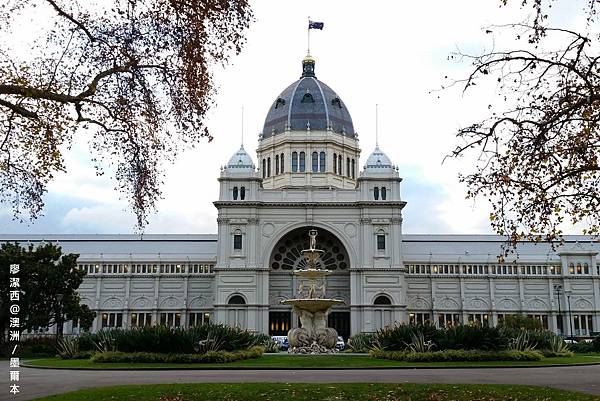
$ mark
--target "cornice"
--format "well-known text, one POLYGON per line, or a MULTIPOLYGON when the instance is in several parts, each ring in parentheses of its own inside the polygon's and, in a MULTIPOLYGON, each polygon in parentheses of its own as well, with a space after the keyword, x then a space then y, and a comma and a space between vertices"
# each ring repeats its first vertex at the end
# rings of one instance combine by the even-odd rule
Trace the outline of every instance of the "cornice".
POLYGON ((327 201, 317 202, 303 202, 293 201, 289 202, 279 201, 225 201, 214 201, 215 208, 224 206, 241 208, 252 207, 262 208, 267 207, 275 207, 279 206, 284 207, 315 207, 326 208, 349 207, 363 207, 367 206, 380 208, 397 207, 403 208, 407 203, 404 201, 362 201, 340 202, 331 202, 327 201))

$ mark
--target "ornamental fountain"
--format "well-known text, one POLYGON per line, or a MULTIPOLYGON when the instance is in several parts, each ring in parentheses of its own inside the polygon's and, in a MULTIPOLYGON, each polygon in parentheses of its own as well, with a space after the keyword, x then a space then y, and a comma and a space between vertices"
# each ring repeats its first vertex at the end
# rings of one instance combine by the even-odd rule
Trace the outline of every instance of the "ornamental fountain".
POLYGON ((327 318, 329 310, 333 305, 344 304, 342 300, 326 298, 326 277, 332 273, 330 270, 317 268, 317 261, 325 251, 316 248, 316 242, 317 230, 309 230, 310 243, 309 248, 301 251, 307 261, 308 269, 296 269, 291 273, 300 277, 296 298, 281 301, 281 304, 292 305, 295 313, 299 316, 301 327, 291 329, 288 333, 288 339, 291 353, 311 354, 335 352, 335 347, 338 335, 336 330, 327 326, 327 318))

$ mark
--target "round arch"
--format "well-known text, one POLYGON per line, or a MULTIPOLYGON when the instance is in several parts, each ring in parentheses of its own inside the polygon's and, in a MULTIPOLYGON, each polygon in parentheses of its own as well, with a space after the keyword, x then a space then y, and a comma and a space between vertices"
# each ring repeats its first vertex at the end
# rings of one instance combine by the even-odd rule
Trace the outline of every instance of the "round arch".
MULTIPOLYGON (((313 227, 301 227, 290 231, 277 242, 272 250, 268 265, 271 271, 290 271, 296 269, 302 269, 308 267, 306 258, 302 255, 302 251, 309 248, 309 243, 308 232, 313 227)), ((320 229, 316 241, 316 248, 324 251, 316 263, 318 268, 326 269, 330 270, 334 273, 340 273, 347 272, 350 267, 350 262, 348 254, 344 246, 338 238, 332 233, 325 229, 320 229)))
POLYGON ((248 304, 246 299, 243 295, 238 293, 234 293, 229 296, 227 302, 228 305, 244 305, 248 304))
POLYGON ((391 306, 393 302, 392 303, 392 299, 388 294, 380 293, 375 296, 373 301, 373 305, 382 306, 391 306))
MULTIPOLYGON (((325 230, 332 234, 343 246, 347 252, 350 263, 350 266, 358 266, 358 258, 355 249, 344 234, 337 228, 324 223, 314 222, 309 225, 304 222, 287 225, 279 230, 276 235, 273 235, 270 240, 263 249, 263 253, 261 258, 263 266, 269 266, 270 259, 275 246, 280 240, 291 232, 297 229, 304 228, 308 231, 308 229, 312 228, 325 230)), ((317 245, 319 242, 319 237, 317 237, 317 245)))

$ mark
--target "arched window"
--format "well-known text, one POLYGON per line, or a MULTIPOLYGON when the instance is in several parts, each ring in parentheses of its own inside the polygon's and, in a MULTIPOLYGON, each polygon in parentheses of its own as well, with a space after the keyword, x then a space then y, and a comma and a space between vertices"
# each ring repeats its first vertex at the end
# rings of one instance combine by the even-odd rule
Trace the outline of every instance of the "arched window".
POLYGON ((386 200, 386 198, 387 192, 386 187, 382 187, 381 190, 381 198, 382 200, 386 200))
POLYGON ((302 98, 301 103, 315 103, 314 97, 309 93, 305 93, 302 98))
POLYGON ((271 159, 269 156, 267 159, 267 177, 270 177, 271 175, 271 159))
POLYGON ((297 152, 293 152, 292 155, 292 172, 294 173, 298 171, 298 154, 297 152))
POLYGON ((392 304, 391 300, 388 296, 382 295, 380 295, 376 297, 374 301, 374 305, 390 305, 392 304))
POLYGON ((318 172, 318 153, 316 152, 312 152, 312 172, 318 172))
POLYGON ((321 172, 325 172, 326 170, 326 161, 325 152, 320 152, 319 159, 319 171, 321 172))
POLYGON ((339 175, 343 175, 342 164, 342 154, 338 155, 338 173, 339 175))
POLYGON ((305 172, 305 152, 300 152, 299 159, 299 171, 301 172, 305 172))
POLYGON ((574 274, 575 272, 575 268, 573 263, 570 263, 569 266, 569 274, 574 274))
POLYGON ((584 263, 584 274, 589 274, 589 265, 586 263, 584 263))
POLYGON ((349 177, 351 176, 350 159, 351 158, 347 158, 346 163, 346 173, 347 177, 349 177))
POLYGON ((374 198, 375 200, 379 200, 379 187, 374 187, 374 198))
POLYGON ((245 188, 243 185, 240 189, 240 199, 243 200, 245 199, 245 188))
POLYGON ((355 159, 352 159, 352 179, 355 179, 355 159))
POLYGON ((333 170, 334 174, 337 174, 337 155, 335 152, 333 155, 333 170))
POLYGON ((236 185, 233 189, 233 200, 237 200, 238 196, 238 188, 236 185))
POLYGON ((264 179, 266 176, 266 161, 264 158, 262 161, 262 178, 264 179))
POLYGON ((246 304, 245 300, 242 296, 238 295, 231 296, 228 302, 229 305, 242 305, 246 304))
POLYGON ((276 155, 275 162, 275 175, 278 175, 279 173, 279 155, 276 155))
POLYGON ((281 153, 280 158, 280 173, 284 174, 284 155, 285 154, 281 153))

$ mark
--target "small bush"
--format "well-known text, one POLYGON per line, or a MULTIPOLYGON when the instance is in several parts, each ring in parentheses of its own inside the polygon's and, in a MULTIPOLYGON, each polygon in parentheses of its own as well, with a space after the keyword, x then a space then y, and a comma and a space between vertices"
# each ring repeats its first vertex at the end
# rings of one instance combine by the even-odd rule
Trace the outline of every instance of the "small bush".
POLYGON ((522 332, 516 337, 510 339, 509 344, 509 349, 515 351, 528 351, 536 349, 537 344, 534 340, 530 339, 529 332, 522 332))
POLYGON ((149 326, 126 329, 103 330, 94 334, 85 333, 79 337, 79 348, 84 351, 97 350, 96 344, 100 345, 103 351, 117 351, 130 353, 137 352, 180 353, 190 354, 198 352, 200 347, 206 350, 217 350, 222 349, 228 351, 247 349, 252 346, 261 344, 259 336, 246 330, 221 324, 209 324, 188 328, 174 328, 163 326, 149 326), (107 340, 106 336, 110 336, 110 341, 107 340), (110 346, 104 347, 104 343, 110 346), (200 344, 201 340, 205 343, 200 344))
POLYGON ((379 345, 382 349, 391 351, 396 350, 403 350, 407 348, 407 344, 411 343, 414 335, 421 333, 425 341, 432 341, 434 338, 438 330, 432 324, 420 325, 412 325, 401 323, 386 327, 376 332, 376 337, 379 345))
POLYGON ((350 337, 348 341, 347 348, 349 351, 359 353, 365 353, 370 351, 374 347, 375 334, 371 333, 360 333, 350 337))
POLYGON ((506 349, 508 343, 508 339, 504 334, 501 329, 494 327, 480 326, 471 324, 469 325, 458 325, 438 330, 434 340, 439 350, 452 349, 483 350, 499 350, 506 349))
POLYGON ((499 325, 506 328, 530 331, 542 331, 542 323, 537 319, 525 315, 519 314, 507 315, 499 325))
POLYGON ((543 351, 545 356, 550 353, 558 355, 567 353, 571 354, 573 353, 568 350, 568 346, 564 340, 560 337, 555 335, 549 342, 549 346, 543 351))
MULTIPOLYGON (((54 357, 56 354, 56 336, 39 336, 37 337, 28 337, 20 342, 18 352, 20 357, 54 357)), ((7 346, 3 351, 3 356, 9 357, 12 350, 9 350, 7 346)))
POLYGON ((538 351, 515 351, 511 350, 497 351, 463 350, 447 350, 441 351, 420 353, 416 352, 398 352, 376 351, 371 352, 372 357, 380 359, 387 359, 411 362, 472 362, 495 361, 537 361, 542 359, 543 355, 538 351))
POLYGON ((73 338, 63 337, 58 340, 56 345, 56 349, 60 358, 65 359, 70 359, 79 352, 79 344, 77 340, 73 338))
POLYGON ((592 343, 594 348, 595 353, 596 352, 600 352, 600 335, 599 335, 595 337, 592 343))
POLYGON ((556 351, 545 349, 547 350, 543 350, 539 351, 543 354, 543 356, 548 358, 555 357, 571 357, 575 354, 567 349, 563 351, 556 351))
POLYGON ((407 350, 412 353, 426 353, 431 352, 435 345, 431 340, 426 341, 423 333, 420 332, 413 334, 410 344, 407 344, 407 350))
POLYGON ((204 354, 177 354, 155 353, 144 352, 128 353, 113 351, 98 353, 94 354, 90 361, 97 363, 224 363, 233 362, 239 360, 259 358, 263 354, 264 350, 261 346, 254 346, 247 350, 236 351, 232 352, 224 351, 209 351, 204 354))
POLYGON ((573 352, 576 353, 591 353, 595 351, 594 344, 589 342, 578 342, 580 343, 572 344, 568 344, 568 349, 573 352))

